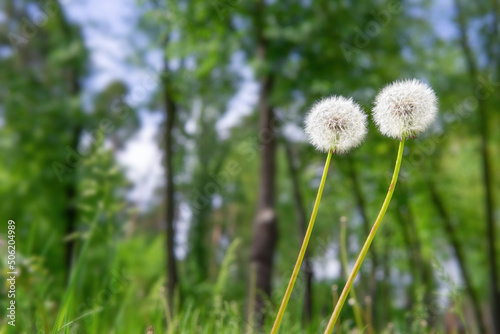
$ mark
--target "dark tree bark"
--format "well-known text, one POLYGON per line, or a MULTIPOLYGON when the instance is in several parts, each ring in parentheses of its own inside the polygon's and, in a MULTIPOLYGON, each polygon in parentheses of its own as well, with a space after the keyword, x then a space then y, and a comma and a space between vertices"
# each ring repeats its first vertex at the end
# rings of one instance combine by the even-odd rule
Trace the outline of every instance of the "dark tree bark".
MULTIPOLYGON (((303 240, 307 227, 307 222, 299 182, 298 173, 298 169, 296 165, 296 158, 289 144, 285 138, 285 145, 287 156, 289 171, 293 188, 294 200, 296 212, 296 216, 300 232, 300 239, 303 240)), ((313 273, 311 261, 308 250, 306 250, 302 266, 304 274, 305 283, 303 319, 305 324, 311 322, 312 312, 312 283, 313 273)))
MULTIPOLYGON (((274 203, 275 185, 275 156, 276 140, 271 132, 271 125, 273 122, 274 116, 268 100, 271 88, 271 78, 269 77, 261 81, 262 86, 262 90, 259 103, 259 126, 261 137, 261 161, 257 213, 254 223, 254 228, 253 239, 251 249, 251 262, 252 266, 256 272, 256 283, 257 293, 255 307, 255 315, 260 318, 264 306, 265 300, 271 293, 271 278, 275 246, 277 239, 277 220, 274 203)), ((264 319, 259 319, 259 324, 260 322, 264 319)))
MULTIPOLYGON (((260 174, 258 196, 257 211, 254 224, 253 238, 251 248, 251 269, 255 270, 256 280, 256 294, 254 314, 256 318, 256 325, 260 327, 265 319, 263 313, 266 300, 271 294, 271 280, 274 252, 278 234, 277 227, 277 219, 274 200, 275 194, 275 163, 276 137, 273 126, 276 122, 271 103, 270 98, 273 87, 273 75, 265 72, 260 79, 260 91, 258 104, 259 120, 258 135, 260 147, 260 174)), ((263 63, 267 62, 268 42, 263 33, 265 4, 264 0, 259 0, 256 8, 255 23, 257 38, 257 58, 263 63)))
POLYGON ((174 100, 172 91, 169 80, 168 69, 168 62, 165 58, 164 65, 164 74, 162 80, 163 88, 163 101, 166 120, 164 134, 165 154, 164 158, 166 187, 165 188, 165 209, 166 231, 166 254, 167 261, 166 265, 167 269, 167 300, 169 304, 170 312, 173 313, 174 299, 174 294, 178 280, 174 248, 175 231, 174 226, 174 195, 173 166, 173 144, 174 140, 172 132, 175 125, 175 120, 177 112, 177 106, 174 100))
MULTIPOLYGON (((479 127, 480 141, 480 152, 482 163, 482 172, 485 195, 486 227, 487 236, 488 256, 490 270, 491 298, 491 309, 495 334, 500 334, 500 302, 500 287, 497 263, 497 256, 495 244, 496 240, 496 229, 494 213, 493 173, 491 169, 490 154, 488 147, 489 137, 488 117, 484 98, 478 97, 479 127)), ((460 34, 460 38, 461 46, 465 56, 471 82, 475 82, 479 74, 479 71, 471 48, 468 41, 467 33, 467 29, 462 7, 459 0, 455 0, 456 9, 457 9, 460 34)), ((494 14, 497 20, 498 12, 494 14)), ((493 62, 498 60, 489 60, 493 62)), ((496 27, 494 32, 496 35, 496 27)))

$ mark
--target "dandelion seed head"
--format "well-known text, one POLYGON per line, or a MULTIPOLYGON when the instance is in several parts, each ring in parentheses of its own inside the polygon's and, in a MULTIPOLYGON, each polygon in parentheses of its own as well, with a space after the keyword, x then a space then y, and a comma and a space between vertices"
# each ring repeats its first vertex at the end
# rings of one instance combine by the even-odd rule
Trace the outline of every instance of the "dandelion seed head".
POLYGON ((333 96, 322 100, 313 105, 306 118, 305 123, 305 131, 308 138, 312 145, 317 149, 323 152, 327 152, 331 150, 335 153, 342 154, 359 145, 363 140, 367 132, 367 117, 359 105, 352 100, 341 96, 333 96))
POLYGON ((424 131, 427 127, 433 123, 436 117, 438 109, 437 104, 437 98, 433 90, 426 84, 416 79, 397 81, 386 86, 382 90, 376 97, 373 112, 373 118, 381 133, 390 137, 402 139, 402 137, 415 137, 424 131))

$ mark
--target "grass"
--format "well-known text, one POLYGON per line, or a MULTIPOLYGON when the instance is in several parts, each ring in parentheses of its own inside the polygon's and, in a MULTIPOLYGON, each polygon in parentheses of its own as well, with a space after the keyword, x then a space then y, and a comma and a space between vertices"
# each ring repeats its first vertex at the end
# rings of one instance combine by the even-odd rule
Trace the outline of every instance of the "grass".
MULTIPOLYGON (((46 264, 38 258, 24 263, 22 268, 25 272, 24 278, 18 281, 17 312, 17 327, 13 328, 2 323, 0 333, 51 333, 56 326, 60 333, 147 333, 149 325, 153 327, 156 334, 161 333, 252 333, 245 316, 246 294, 234 294, 234 279, 238 264, 235 255, 243 247, 237 239, 229 246, 216 279, 211 283, 210 294, 197 293, 196 286, 184 287, 191 290, 191 294, 185 296, 182 305, 177 300, 174 315, 168 328, 163 290, 165 280, 163 256, 164 237, 156 235, 137 235, 117 241, 112 252, 107 246, 95 242, 103 226, 97 223, 95 232, 97 237, 89 241, 86 255, 78 258, 80 274, 75 282, 76 288, 69 290, 43 268, 46 264), (109 260, 109 254, 113 254, 113 258, 109 260)), ((331 283, 343 286, 342 281, 328 282, 316 281, 314 287, 314 311, 313 322, 303 329, 301 323, 303 286, 298 284, 280 328, 281 333, 317 333, 324 330, 328 322, 328 309, 322 310, 325 305, 333 305, 331 283)), ((403 320, 406 314, 394 315, 394 330, 381 333, 412 333, 408 323, 403 320)), ((346 334, 355 327, 352 308, 346 308, 343 313, 341 332, 346 334)), ((263 332, 269 333, 273 324, 276 304, 268 306, 268 315, 263 332)), ((275 304, 282 298, 287 282, 276 283, 273 299, 275 304)))

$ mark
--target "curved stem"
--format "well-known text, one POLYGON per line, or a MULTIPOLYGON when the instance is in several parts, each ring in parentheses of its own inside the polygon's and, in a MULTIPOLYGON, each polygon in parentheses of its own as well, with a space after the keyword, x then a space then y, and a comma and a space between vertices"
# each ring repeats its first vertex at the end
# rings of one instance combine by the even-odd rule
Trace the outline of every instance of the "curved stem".
POLYGON ((405 137, 403 137, 400 143, 395 167, 391 183, 387 194, 378 216, 366 240, 356 261, 353 269, 348 279, 331 317, 324 333, 329 334, 332 332, 341 311, 344 303, 356 277, 358 272, 371 244, 380 225, 391 200, 397 181, 402 160, 402 155, 405 141, 405 137))
POLYGON ((287 288, 279 310, 277 315, 272 329, 270 334, 275 334, 277 333, 290 297, 296 280, 304 257, 313 228, 319 205, 324 187, 326 178, 328 171, 332 155, 331 149, 328 154, 320 184, 315 202, 311 216, 311 218, 307 228, 301 248, 287 288))

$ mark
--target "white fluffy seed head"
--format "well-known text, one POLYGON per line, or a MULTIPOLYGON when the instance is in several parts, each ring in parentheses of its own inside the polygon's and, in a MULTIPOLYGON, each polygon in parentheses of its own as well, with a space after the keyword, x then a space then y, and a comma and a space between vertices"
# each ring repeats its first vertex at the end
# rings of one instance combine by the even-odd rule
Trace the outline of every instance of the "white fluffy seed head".
POLYGON ((335 153, 342 154, 359 145, 363 140, 367 132, 367 117, 359 105, 352 100, 339 96, 333 96, 321 100, 312 107, 305 120, 305 131, 308 138, 312 145, 317 149, 323 152, 327 152, 331 150, 335 153))
POLYGON ((397 81, 390 84, 383 88, 381 92, 376 96, 373 112, 373 118, 381 133, 390 137, 402 139, 403 136, 407 138, 414 138, 434 122, 438 110, 437 103, 437 98, 433 90, 426 84, 416 79, 411 80, 397 81))

